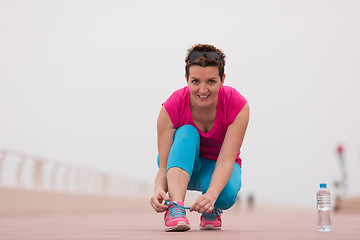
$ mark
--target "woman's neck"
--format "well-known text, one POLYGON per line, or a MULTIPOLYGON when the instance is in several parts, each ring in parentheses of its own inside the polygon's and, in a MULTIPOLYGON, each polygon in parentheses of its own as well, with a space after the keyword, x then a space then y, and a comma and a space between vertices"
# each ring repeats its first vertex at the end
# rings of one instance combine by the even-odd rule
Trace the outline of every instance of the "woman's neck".
POLYGON ((217 108, 217 104, 211 105, 212 106, 203 107, 193 104, 192 104, 190 100, 190 107, 193 120, 198 121, 211 121, 215 119, 217 108))

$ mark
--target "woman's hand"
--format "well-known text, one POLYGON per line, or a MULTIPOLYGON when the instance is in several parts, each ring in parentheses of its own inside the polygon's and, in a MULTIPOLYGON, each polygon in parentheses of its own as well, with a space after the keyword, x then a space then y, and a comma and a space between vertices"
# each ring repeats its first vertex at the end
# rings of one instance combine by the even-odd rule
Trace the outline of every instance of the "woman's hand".
POLYGON ((206 212, 207 213, 212 213, 210 212, 214 209, 214 205, 216 201, 217 197, 210 193, 206 192, 206 193, 200 196, 191 207, 190 210, 190 211, 194 211, 194 210, 200 213, 206 212))
POLYGON ((160 190, 155 190, 154 194, 151 198, 150 203, 155 211, 158 213, 160 213, 166 211, 168 208, 169 207, 161 203, 164 201, 170 201, 170 199, 167 195, 165 191, 162 189, 158 189, 160 190))

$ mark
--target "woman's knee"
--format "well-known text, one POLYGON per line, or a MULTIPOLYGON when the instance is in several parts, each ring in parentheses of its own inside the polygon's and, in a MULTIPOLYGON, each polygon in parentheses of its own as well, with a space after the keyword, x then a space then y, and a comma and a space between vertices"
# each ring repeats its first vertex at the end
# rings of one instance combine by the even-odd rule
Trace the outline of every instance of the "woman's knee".
POLYGON ((224 210, 226 210, 230 208, 235 204, 237 197, 238 191, 234 189, 225 189, 224 187, 224 189, 218 197, 216 202, 215 203, 215 207, 224 210))
POLYGON ((237 165, 235 164, 232 174, 228 182, 218 197, 217 202, 216 200, 215 206, 223 210, 229 209, 230 208, 235 204, 237 197, 239 190, 240 192, 241 186, 241 168, 237 165))
POLYGON ((194 126, 190 125, 184 125, 182 126, 176 130, 175 135, 175 139, 179 138, 179 137, 184 140, 187 140, 192 139, 196 141, 200 141, 200 137, 198 132, 196 128, 194 126))

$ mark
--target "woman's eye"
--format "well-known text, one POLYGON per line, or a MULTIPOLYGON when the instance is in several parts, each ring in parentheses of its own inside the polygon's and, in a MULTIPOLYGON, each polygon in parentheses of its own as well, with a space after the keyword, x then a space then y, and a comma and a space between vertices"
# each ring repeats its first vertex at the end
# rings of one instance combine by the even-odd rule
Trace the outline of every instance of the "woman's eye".
POLYGON ((197 82, 198 84, 198 80, 192 80, 192 83, 196 84, 197 82))
POLYGON ((215 82, 215 80, 210 80, 209 83, 214 84, 215 82))

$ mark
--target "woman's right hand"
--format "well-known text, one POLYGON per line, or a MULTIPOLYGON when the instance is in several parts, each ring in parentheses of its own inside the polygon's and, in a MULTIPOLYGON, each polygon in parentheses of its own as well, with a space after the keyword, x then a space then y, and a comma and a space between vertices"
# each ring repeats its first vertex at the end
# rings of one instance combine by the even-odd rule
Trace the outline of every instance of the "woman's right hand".
POLYGON ((160 190, 155 190, 155 191, 152 197, 150 202, 154 210, 158 213, 165 212, 168 208, 169 207, 165 205, 164 206, 163 201, 170 201, 170 199, 167 195, 165 191, 162 189, 158 189, 160 190))

